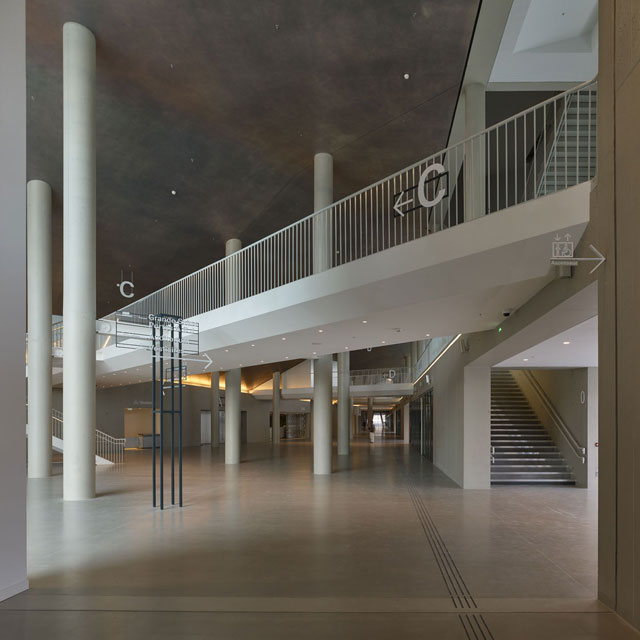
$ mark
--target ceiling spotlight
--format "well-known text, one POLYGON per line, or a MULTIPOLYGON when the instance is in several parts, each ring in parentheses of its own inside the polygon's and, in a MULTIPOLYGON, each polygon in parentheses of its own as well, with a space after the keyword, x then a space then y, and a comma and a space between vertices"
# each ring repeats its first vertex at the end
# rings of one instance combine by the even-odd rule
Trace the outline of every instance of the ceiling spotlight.
POLYGON ((223 350, 227 353, 229 352, 229 349, 227 349, 223 350))
POLYGON ((323 329, 319 329, 318 332, 319 333, 323 333, 323 329))
POLYGON ((317 355, 317 352, 313 352, 312 355, 317 355))
POLYGON ((405 73, 403 77, 404 77, 405 80, 408 80, 410 78, 410 74, 409 73, 405 73))
POLYGON ((281 340, 285 341, 286 339, 286 337, 282 337, 281 340))
POLYGON ((255 347, 255 344, 251 344, 251 347, 255 347))
POLYGON ((527 362, 528 360, 529 362, 529 358, 523 358, 523 361, 527 362))
POLYGON ((386 341, 384 340, 381 341, 382 344, 386 344, 386 341))
POLYGON ((289 356, 285 356, 285 359, 289 359, 289 356))
POLYGON ((424 337, 430 337, 430 334, 428 333, 424 335, 426 336, 424 337))
POLYGON ((175 196, 177 192, 175 191, 177 190, 172 189, 171 191, 171 195, 174 195, 175 196))
POLYGON ((367 324, 367 320, 362 320, 363 325, 364 324, 367 324))
POLYGON ((259 362, 263 363, 266 361, 262 360, 259 362))
POLYGON ((568 345, 572 343, 569 341, 563 341, 563 345, 568 345))

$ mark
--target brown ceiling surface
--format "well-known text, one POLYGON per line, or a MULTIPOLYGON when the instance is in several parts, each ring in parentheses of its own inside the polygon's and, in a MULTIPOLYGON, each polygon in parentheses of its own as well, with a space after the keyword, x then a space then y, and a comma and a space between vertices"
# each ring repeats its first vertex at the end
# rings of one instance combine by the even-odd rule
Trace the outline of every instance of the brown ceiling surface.
POLYGON ((136 299, 224 256, 224 240, 238 236, 246 245, 312 212, 312 157, 319 150, 334 154, 336 200, 445 146, 478 7, 478 0, 251 0, 27 0, 28 178, 47 180, 54 190, 54 313, 62 313, 62 26, 65 21, 79 21, 94 32, 97 39, 97 265, 99 317, 127 303, 115 289, 122 269, 134 271, 136 299))

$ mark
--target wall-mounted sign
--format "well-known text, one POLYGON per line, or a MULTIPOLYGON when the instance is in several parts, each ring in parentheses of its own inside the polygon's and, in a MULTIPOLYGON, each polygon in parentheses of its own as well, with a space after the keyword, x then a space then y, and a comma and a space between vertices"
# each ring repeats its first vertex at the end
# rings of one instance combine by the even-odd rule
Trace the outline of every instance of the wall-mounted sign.
POLYGON ((552 248, 551 265, 577 266, 579 262, 598 262, 589 272, 592 273, 600 267, 606 260, 605 256, 592 245, 588 245, 596 257, 579 258, 574 256, 574 245, 571 234, 566 233, 562 238, 557 233, 552 243, 552 248))
POLYGON ((449 188, 449 173, 441 163, 433 163, 425 168, 421 174, 417 184, 410 187, 398 193, 394 194, 394 217, 403 217, 408 213, 422 207, 427 209, 435 206, 448 196, 449 188), (410 207, 403 210, 406 206, 410 207))

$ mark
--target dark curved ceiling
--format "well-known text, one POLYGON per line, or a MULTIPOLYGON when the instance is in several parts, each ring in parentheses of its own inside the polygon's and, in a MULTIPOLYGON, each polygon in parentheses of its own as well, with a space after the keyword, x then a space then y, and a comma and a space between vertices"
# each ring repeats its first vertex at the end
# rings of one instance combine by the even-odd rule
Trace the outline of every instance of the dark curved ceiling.
POLYGON ((94 31, 97 39, 97 238, 98 313, 99 317, 127 303, 115 289, 122 269, 134 271, 137 298, 224 256, 224 240, 238 236, 246 245, 312 212, 312 159, 318 150, 334 154, 334 193, 336 200, 445 146, 480 0, 121 0, 27 0, 28 178, 49 181, 54 191, 54 313, 62 313, 62 26, 65 21, 78 21, 94 31))

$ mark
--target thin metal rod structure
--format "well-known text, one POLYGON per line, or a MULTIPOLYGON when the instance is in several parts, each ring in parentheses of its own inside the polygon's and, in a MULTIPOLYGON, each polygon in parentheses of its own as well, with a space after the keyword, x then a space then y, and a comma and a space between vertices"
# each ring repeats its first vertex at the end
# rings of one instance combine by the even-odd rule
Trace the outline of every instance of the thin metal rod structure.
POLYGON ((179 371, 179 424, 178 438, 179 446, 179 506, 183 507, 183 457, 183 446, 182 413, 182 399, 182 391, 183 387, 182 382, 182 325, 180 322, 179 327, 179 342, 178 351, 179 355, 178 359, 179 371))
POLYGON ((172 323, 170 332, 171 344, 170 350, 171 356, 171 363, 170 370, 171 382, 169 387, 171 396, 170 398, 171 414, 171 504, 175 505, 175 457, 174 453, 175 449, 174 441, 175 425, 174 387, 175 383, 174 366, 174 359, 175 355, 174 346, 174 326, 172 323))
POLYGON ((153 507, 156 508, 156 360, 157 360, 155 351, 156 337, 155 323, 152 323, 152 472, 153 494, 153 507))
POLYGON ((163 351, 164 335, 164 325, 160 322, 160 360, 159 358, 160 366, 160 431, 160 509, 164 510, 164 386, 163 382, 164 376, 163 351))

